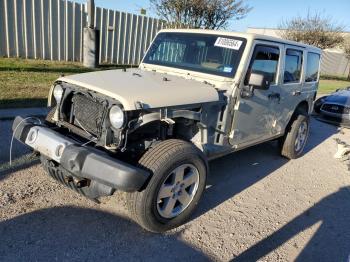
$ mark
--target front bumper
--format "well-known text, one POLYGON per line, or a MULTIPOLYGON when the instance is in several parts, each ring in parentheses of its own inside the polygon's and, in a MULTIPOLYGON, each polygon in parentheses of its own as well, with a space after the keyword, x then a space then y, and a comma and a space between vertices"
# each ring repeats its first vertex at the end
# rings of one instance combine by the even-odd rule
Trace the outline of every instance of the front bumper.
POLYGON ((144 186, 151 173, 114 158, 99 150, 82 146, 75 141, 66 137, 55 131, 43 125, 37 125, 26 121, 21 117, 16 117, 13 124, 14 137, 42 154, 42 155, 51 160, 63 169, 76 177, 90 180, 118 190, 129 192, 138 191, 144 186))
POLYGON ((350 121, 350 114, 343 114, 335 113, 327 111, 321 109, 320 111, 323 116, 326 116, 331 118, 338 119, 346 121, 350 121))
POLYGON ((349 120, 346 118, 344 118, 337 116, 327 114, 323 114, 322 111, 320 115, 316 117, 317 120, 331 124, 338 126, 344 127, 346 128, 350 128, 350 120, 349 120))

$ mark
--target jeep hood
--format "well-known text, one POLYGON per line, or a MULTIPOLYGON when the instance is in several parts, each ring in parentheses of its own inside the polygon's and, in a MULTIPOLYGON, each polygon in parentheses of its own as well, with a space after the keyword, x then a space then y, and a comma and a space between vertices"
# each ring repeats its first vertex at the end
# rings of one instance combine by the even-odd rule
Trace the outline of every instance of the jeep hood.
POLYGON ((214 87, 208 84, 193 80, 189 80, 181 77, 147 71, 143 71, 139 69, 127 69, 125 73, 123 70, 111 70, 94 72, 62 77, 57 80, 88 89, 113 98, 121 102, 125 110, 137 110, 136 103, 141 102, 145 108, 155 108, 193 104, 217 101, 219 100, 218 94, 214 87))

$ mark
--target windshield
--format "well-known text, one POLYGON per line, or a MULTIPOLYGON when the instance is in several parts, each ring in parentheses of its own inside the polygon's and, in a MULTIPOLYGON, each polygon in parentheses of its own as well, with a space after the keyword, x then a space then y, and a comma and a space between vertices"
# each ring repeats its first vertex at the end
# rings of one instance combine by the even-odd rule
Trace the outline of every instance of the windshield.
POLYGON ((206 34, 184 33, 160 33, 153 42, 142 63, 158 65, 177 68, 227 77, 233 77, 235 74, 247 41, 243 38, 206 34))

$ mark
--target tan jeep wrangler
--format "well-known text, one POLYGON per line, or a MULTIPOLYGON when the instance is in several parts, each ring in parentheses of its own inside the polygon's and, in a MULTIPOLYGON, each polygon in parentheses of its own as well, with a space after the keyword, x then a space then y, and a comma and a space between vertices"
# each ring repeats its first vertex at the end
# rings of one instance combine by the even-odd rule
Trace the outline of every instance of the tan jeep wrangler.
POLYGON ((15 137, 40 153, 43 166, 52 177, 78 192, 92 199, 111 195, 117 190, 128 192, 127 200, 132 218, 147 230, 160 233, 186 223, 205 190, 209 160, 270 140, 279 140, 282 156, 292 159, 301 156, 309 134, 309 115, 318 89, 320 50, 314 47, 294 42, 259 35, 205 30, 162 30, 157 35, 137 69, 100 71, 58 78, 49 94, 49 105, 52 109, 44 124, 37 124, 19 117, 15 121, 13 127, 15 137))

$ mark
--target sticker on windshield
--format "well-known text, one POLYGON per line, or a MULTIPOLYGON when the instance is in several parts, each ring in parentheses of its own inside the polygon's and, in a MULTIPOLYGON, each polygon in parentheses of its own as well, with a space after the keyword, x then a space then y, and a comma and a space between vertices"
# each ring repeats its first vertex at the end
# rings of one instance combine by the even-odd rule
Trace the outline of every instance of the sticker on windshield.
POLYGON ((242 41, 228 38, 218 37, 214 45, 215 46, 226 48, 232 49, 235 50, 239 50, 243 42, 242 41))
POLYGON ((232 71, 232 67, 227 67, 225 66, 223 70, 225 73, 231 73, 232 71))

